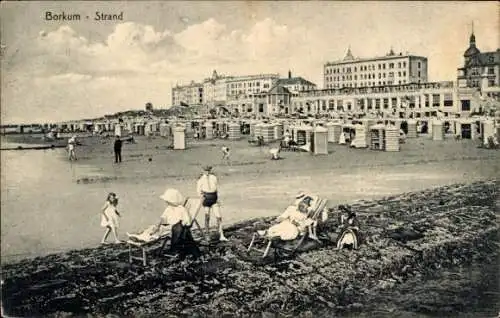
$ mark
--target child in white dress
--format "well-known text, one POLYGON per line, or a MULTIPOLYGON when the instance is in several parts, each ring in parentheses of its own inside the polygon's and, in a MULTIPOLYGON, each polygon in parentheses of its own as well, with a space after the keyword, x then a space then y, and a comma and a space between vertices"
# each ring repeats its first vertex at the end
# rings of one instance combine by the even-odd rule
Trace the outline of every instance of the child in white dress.
POLYGON ((122 242, 118 239, 117 230, 119 226, 119 219, 120 215, 117 209, 118 199, 115 193, 111 192, 108 195, 106 202, 102 208, 101 215, 101 226, 106 228, 106 231, 102 239, 101 243, 104 244, 110 232, 114 232, 113 233, 115 239, 115 243, 120 243, 122 242))

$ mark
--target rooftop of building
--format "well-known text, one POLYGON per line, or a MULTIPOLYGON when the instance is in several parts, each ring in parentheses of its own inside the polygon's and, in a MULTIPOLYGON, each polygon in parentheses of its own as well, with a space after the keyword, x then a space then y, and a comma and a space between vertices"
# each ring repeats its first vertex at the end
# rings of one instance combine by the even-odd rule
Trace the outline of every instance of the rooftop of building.
POLYGON ((280 84, 278 84, 274 86, 267 92, 267 94, 274 95, 278 95, 291 94, 289 90, 285 87, 280 84))
POLYGON ((302 85, 315 86, 317 85, 301 77, 292 77, 290 78, 283 78, 279 79, 279 84, 282 85, 302 85))
POLYGON ((347 52, 344 58, 341 60, 326 62, 325 66, 339 65, 346 64, 366 62, 375 61, 388 60, 408 57, 411 58, 416 58, 423 59, 427 60, 427 57, 409 54, 407 51, 404 55, 401 51, 398 55, 392 49, 384 56, 379 56, 363 58, 359 57, 355 57, 352 53, 350 48, 348 48, 347 52))

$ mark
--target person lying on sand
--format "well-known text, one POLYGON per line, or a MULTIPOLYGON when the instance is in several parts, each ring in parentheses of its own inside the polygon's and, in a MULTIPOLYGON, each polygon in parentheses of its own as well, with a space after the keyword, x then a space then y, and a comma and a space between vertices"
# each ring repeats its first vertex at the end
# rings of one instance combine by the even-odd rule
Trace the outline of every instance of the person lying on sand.
POLYGON ((281 146, 276 147, 278 148, 271 148, 270 151, 271 156, 272 154, 271 160, 278 160, 280 159, 280 155, 279 155, 281 150, 281 146))

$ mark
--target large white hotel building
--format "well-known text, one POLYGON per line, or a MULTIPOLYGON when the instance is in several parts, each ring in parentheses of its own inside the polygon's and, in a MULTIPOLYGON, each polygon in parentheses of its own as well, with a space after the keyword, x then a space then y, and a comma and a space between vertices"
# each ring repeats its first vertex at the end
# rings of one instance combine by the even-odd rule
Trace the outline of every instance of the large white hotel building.
POLYGON ((383 112, 401 116, 430 117, 439 114, 446 116, 465 116, 493 105, 500 105, 500 49, 490 52, 480 52, 476 45, 476 37, 471 33, 469 46, 464 53, 464 65, 458 68, 457 80, 428 83, 428 66, 426 57, 404 54, 396 54, 392 51, 382 57, 355 59, 349 49, 344 59, 336 62, 329 62, 324 65, 324 89, 316 89, 316 85, 300 77, 279 78, 278 74, 267 74, 247 76, 219 76, 215 73, 201 84, 192 84, 173 90, 173 106, 178 105, 183 99, 190 99, 193 107, 202 104, 211 107, 223 106, 230 111, 246 115, 268 116, 299 113, 306 115, 318 115, 336 112, 383 112))
POLYGON ((355 87, 369 87, 391 85, 397 85, 415 83, 423 83, 427 82, 428 76, 428 66, 426 57, 404 54, 400 53, 396 54, 391 50, 386 56, 370 58, 354 58, 349 47, 346 55, 343 60, 332 62, 327 62, 324 66, 324 88, 328 89, 332 88, 355 87))

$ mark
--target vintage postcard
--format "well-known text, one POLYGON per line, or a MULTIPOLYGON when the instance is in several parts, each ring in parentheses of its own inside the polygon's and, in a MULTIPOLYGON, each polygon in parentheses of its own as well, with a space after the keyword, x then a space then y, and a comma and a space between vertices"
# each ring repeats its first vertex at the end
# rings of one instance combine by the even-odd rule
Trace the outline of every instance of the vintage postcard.
POLYGON ((4 1, 0 3, 1 77, 1 259, 2 317, 499 317, 500 309, 498 179, 500 172, 500 8, 498 2, 364 1, 4 1))

